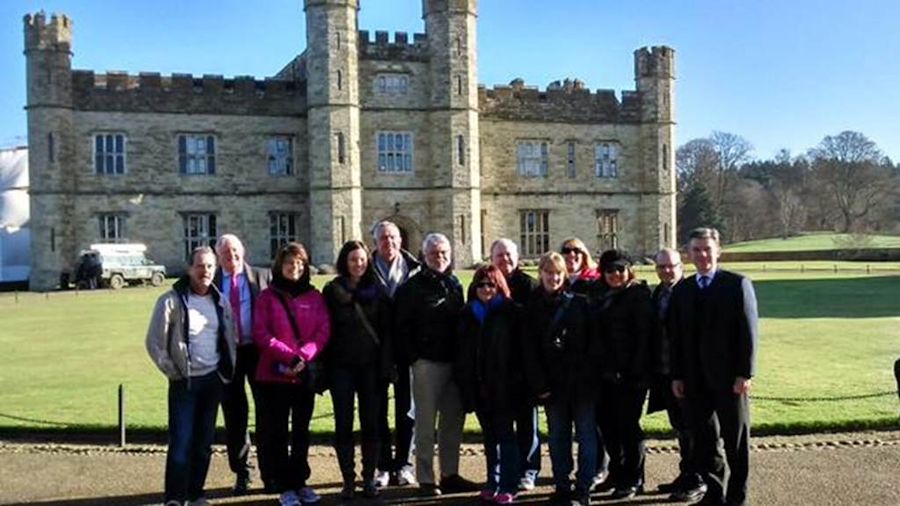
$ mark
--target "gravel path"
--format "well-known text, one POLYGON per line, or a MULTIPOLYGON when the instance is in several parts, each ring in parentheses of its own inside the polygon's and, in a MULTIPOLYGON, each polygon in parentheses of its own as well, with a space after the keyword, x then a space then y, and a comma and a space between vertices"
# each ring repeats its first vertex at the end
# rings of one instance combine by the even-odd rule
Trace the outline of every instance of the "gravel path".
MULTIPOLYGON (((754 439, 751 469, 751 499, 756 505, 900 505, 900 431, 761 437, 754 439)), ((160 501, 166 447, 158 445, 134 445, 122 449, 114 446, 23 443, 0 440, 0 504, 34 504, 80 506, 99 504, 122 505, 154 504, 160 501)), ((615 503, 597 495, 595 502, 601 504, 668 504, 664 495, 654 493, 656 485, 673 478, 678 461, 673 440, 650 440, 647 464, 648 493, 631 500, 615 503)), ((232 480, 222 446, 216 448, 206 487, 214 504, 268 505, 277 504, 274 496, 259 494, 235 498, 228 496, 232 480)), ((332 448, 317 445, 311 449, 312 485, 326 497, 322 504, 338 504, 339 474, 332 448)), ((415 499, 413 489, 390 489, 376 504, 478 504, 472 496, 445 496, 438 501, 415 499)), ((481 479, 484 473, 482 452, 477 445, 464 445, 460 471, 467 477, 481 479)), ((551 490, 549 480, 542 479, 538 489, 520 496, 520 504, 542 504, 551 490)), ((550 467, 544 445, 545 476, 550 467)), ((366 501, 356 500, 353 504, 364 505, 366 501)))

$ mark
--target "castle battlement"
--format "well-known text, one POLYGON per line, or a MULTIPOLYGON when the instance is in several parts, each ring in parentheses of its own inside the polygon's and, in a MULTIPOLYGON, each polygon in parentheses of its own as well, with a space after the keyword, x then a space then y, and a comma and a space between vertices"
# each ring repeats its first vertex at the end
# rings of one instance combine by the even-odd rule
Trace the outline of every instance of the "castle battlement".
POLYGON ((635 70, 635 78, 652 77, 675 78, 675 73, 674 62, 675 50, 666 46, 641 47, 634 52, 635 70))
POLYGON ((41 11, 34 14, 26 14, 23 19, 25 38, 25 50, 54 50, 66 52, 71 52, 72 34, 72 20, 65 15, 53 14, 48 22, 45 12, 41 11))
POLYGON ((479 107, 482 114, 510 119, 545 121, 604 122, 618 121, 623 122, 638 121, 640 116, 640 96, 636 91, 626 90, 621 92, 621 100, 618 99, 614 90, 606 89, 598 89, 594 92, 584 86, 583 81, 568 79, 561 81, 555 81, 542 90, 535 86, 526 85, 522 79, 515 79, 508 85, 498 85, 491 88, 479 85, 479 107))
POLYGON ((301 83, 271 78, 257 79, 252 76, 236 76, 227 80, 221 75, 205 74, 200 77, 184 73, 175 73, 165 76, 155 72, 140 72, 137 76, 120 71, 109 71, 104 74, 98 74, 89 70, 73 70, 73 89, 86 94, 99 89, 108 92, 164 92, 169 93, 188 92, 198 94, 219 95, 234 94, 248 96, 254 95, 263 98, 267 96, 298 95, 305 95, 306 87, 301 83))
POLYGON ((387 60, 427 61, 428 57, 427 49, 427 35, 423 33, 414 33, 412 42, 409 41, 409 36, 407 32, 394 32, 393 43, 389 39, 389 31, 376 31, 374 40, 370 39, 370 32, 366 30, 359 30, 358 35, 360 57, 364 59, 387 60))
POLYGON ((73 70, 72 75, 73 104, 76 109, 93 110, 134 110, 155 112, 280 115, 290 115, 305 114, 306 83, 268 78, 260 80, 250 76, 237 76, 228 79, 218 75, 195 76, 191 74, 177 73, 166 75, 154 72, 141 72, 137 76, 114 70, 99 75, 90 70, 73 70))

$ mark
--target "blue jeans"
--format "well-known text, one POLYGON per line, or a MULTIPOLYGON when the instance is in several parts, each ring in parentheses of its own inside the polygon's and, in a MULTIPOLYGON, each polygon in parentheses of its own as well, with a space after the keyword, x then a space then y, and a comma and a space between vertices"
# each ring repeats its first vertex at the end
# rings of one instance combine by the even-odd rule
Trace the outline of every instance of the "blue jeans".
POLYGON ((216 371, 203 376, 193 377, 188 380, 170 381, 168 393, 168 432, 169 442, 166 465, 165 480, 165 499, 178 501, 195 500, 204 496, 204 486, 209 466, 211 454, 211 445, 214 439, 216 418, 223 385, 216 371))
POLYGON ((522 473, 536 478, 541 470, 541 450, 539 433, 538 428, 538 411, 536 407, 524 403, 517 408, 515 421, 519 455, 521 468, 522 473))
POLYGON ((589 489, 596 471, 597 451, 597 432, 595 418, 595 404, 593 400, 566 399, 552 398, 546 408, 549 436, 548 440, 554 481, 557 491, 567 491, 571 490, 570 477, 573 468, 572 447, 572 427, 574 422, 576 440, 578 444, 578 466, 575 485, 576 491, 586 493, 589 489))
POLYGON ((513 429, 513 416, 509 413, 501 413, 492 411, 483 399, 476 410, 476 414, 482 429, 486 459, 487 477, 485 488, 501 493, 517 494, 520 475, 520 460, 516 435, 513 429))

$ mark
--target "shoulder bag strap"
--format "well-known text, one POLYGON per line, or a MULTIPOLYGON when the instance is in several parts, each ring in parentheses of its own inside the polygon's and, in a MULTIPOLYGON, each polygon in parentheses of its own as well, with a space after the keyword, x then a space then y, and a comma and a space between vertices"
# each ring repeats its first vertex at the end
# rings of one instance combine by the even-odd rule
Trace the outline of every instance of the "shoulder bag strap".
POLYGON ((381 345, 380 340, 378 336, 365 314, 362 308, 357 301, 353 301, 354 308, 362 324, 365 329, 370 335, 374 341, 376 345, 381 345))
POLYGON ((291 311, 287 301, 283 294, 276 291, 277 296, 282 305, 284 310, 289 318, 294 334, 294 336, 298 343, 302 343, 301 334, 298 324, 292 311, 291 311))

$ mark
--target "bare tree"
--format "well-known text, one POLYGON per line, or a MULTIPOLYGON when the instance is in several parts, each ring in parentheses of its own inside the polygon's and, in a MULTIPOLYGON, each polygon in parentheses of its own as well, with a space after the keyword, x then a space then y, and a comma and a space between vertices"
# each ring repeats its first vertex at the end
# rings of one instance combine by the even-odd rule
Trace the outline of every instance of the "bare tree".
POLYGON ((712 190, 715 205, 720 206, 725 201, 729 183, 735 180, 734 176, 742 165, 750 161, 753 150, 752 144, 741 136, 726 132, 714 131, 709 140, 717 156, 716 177, 715 186, 712 190))
POLYGON ((701 138, 691 140, 678 148, 676 152, 676 170, 678 178, 678 187, 680 192, 684 192, 694 184, 702 184, 707 190, 711 190, 719 162, 715 147, 709 139, 701 138))
POLYGON ((864 225, 864 221, 891 195, 895 182, 890 170, 886 169, 883 156, 877 145, 860 132, 845 131, 833 136, 826 136, 817 147, 809 151, 812 169, 820 198, 828 200, 840 214, 842 232, 849 233, 864 225))

